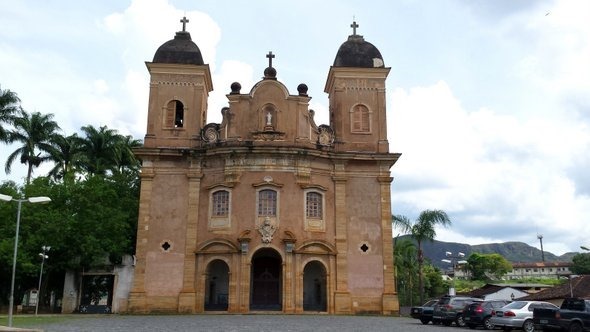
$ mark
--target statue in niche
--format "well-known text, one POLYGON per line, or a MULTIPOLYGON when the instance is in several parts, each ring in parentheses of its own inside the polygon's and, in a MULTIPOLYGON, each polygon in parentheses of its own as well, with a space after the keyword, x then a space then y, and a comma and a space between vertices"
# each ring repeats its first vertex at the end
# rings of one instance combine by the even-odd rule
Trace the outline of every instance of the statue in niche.
POLYGON ((266 117, 266 125, 268 126, 272 126, 272 114, 269 112, 267 112, 266 117))

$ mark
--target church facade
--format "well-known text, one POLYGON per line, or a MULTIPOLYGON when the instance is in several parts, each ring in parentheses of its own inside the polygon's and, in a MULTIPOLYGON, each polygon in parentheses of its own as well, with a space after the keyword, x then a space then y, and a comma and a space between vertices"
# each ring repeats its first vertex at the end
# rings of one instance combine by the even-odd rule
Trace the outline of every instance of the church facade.
POLYGON ((329 68, 325 91, 329 96, 330 125, 316 125, 306 84, 300 84, 293 95, 276 77, 272 51, 267 55, 269 65, 264 72, 264 78, 245 92, 237 81, 227 90, 228 107, 222 108, 222 123, 207 123, 208 94, 214 89, 209 66, 203 62, 201 52, 186 30, 183 21, 183 30, 157 50, 152 62, 146 62, 150 75, 150 85, 147 130, 143 147, 134 152, 142 160, 140 200, 134 280, 125 311, 132 312, 166 312, 193 313, 225 311, 231 313, 277 311, 285 313, 374 314, 392 315, 400 312, 394 278, 391 219, 390 170, 401 154, 390 153, 387 138, 385 81, 389 73, 377 48, 356 34, 357 24, 353 23, 353 32, 337 51, 334 65, 329 68))

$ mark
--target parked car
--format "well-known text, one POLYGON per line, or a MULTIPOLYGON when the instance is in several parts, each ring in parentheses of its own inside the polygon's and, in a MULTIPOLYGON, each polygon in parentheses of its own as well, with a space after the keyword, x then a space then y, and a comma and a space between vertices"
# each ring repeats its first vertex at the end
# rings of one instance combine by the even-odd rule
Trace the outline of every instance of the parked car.
POLYGON ((428 301, 421 306, 415 306, 411 308, 411 317, 418 319, 422 322, 421 323, 425 325, 432 321, 432 318, 434 306, 438 301, 438 299, 434 299, 428 301))
POLYGON ((470 329, 474 329, 479 326, 483 326, 487 330, 493 330, 494 326, 491 322, 492 312, 501 308, 510 303, 510 301, 504 300, 488 300, 481 302, 475 302, 470 304, 466 306, 463 312, 463 318, 466 324, 470 329))
POLYGON ((432 317, 433 324, 441 323, 446 326, 450 326, 454 321, 458 327, 462 327, 466 326, 463 317, 463 311, 466 305, 476 302, 481 302, 482 300, 477 298, 456 296, 443 296, 434 307, 433 312, 433 319, 432 317))
POLYGON ((548 302, 538 301, 515 301, 493 312, 491 322, 493 324, 497 327, 501 327, 505 331, 510 331, 515 328, 522 329, 526 332, 534 332, 533 311, 536 308, 553 308, 557 309, 558 307, 548 302))
POLYGON ((575 332, 590 331, 590 300, 586 300, 578 298, 566 298, 559 309, 535 308, 533 312, 533 320, 536 329, 541 330, 555 329, 575 332))

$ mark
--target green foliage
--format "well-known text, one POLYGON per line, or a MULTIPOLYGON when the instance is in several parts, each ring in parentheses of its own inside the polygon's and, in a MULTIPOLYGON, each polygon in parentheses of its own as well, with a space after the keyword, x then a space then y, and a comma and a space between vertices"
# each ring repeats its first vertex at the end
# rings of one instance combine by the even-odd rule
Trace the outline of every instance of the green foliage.
MULTIPOLYGON (((69 179, 59 182, 46 178, 37 178, 29 185, 19 189, 12 183, 6 183, 0 186, 0 192, 15 197, 49 196, 52 200, 49 204, 31 204, 26 202, 22 203, 17 271, 18 288, 15 297, 18 301, 23 290, 35 287, 39 269, 39 252, 42 245, 52 246, 46 265, 46 274, 60 274, 69 269, 80 270, 110 264, 109 258, 115 258, 134 253, 139 198, 138 174, 119 174, 112 177, 95 176, 79 181, 69 179)), ((6 235, 0 239, 0 280, 10 280, 17 204, 1 202, 0 207, 0 231, 6 235)), ((0 283, 0 294, 2 299, 7 299, 8 283, 0 283)))
POLYGON ((580 253, 575 255, 572 259, 572 263, 573 263, 572 267, 569 269, 575 274, 590 274, 590 253, 580 253))
POLYGON ((498 254, 488 254, 472 253, 467 260, 467 267, 470 271, 473 279, 480 280, 486 280, 492 277, 499 279, 508 272, 512 270, 511 264, 502 256, 498 254))
POLYGON ((416 242, 418 246, 417 254, 418 272, 418 278, 420 294, 420 302, 424 302, 424 276, 423 269, 424 257, 422 247, 422 243, 425 241, 433 241, 436 236, 435 227, 436 225, 447 226, 451 225, 451 221, 446 213, 441 210, 423 210, 420 214, 417 220, 412 223, 407 217, 398 215, 392 216, 392 220, 393 226, 399 228, 405 233, 409 234, 416 242))

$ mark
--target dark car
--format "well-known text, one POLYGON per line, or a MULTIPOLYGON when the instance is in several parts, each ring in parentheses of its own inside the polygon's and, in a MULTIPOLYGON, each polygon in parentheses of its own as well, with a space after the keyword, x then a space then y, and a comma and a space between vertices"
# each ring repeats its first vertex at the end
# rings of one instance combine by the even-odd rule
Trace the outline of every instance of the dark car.
POLYGON ((416 306, 412 307, 410 313, 412 318, 418 319, 425 325, 432 321, 433 310, 434 305, 438 302, 438 299, 433 299, 435 300, 430 300, 425 303, 421 306, 416 306))
POLYGON ((492 316, 492 312, 497 309, 501 308, 511 302, 510 301, 504 300, 488 300, 481 302, 475 302, 470 304, 466 306, 463 312, 463 319, 465 323, 469 328, 474 329, 478 326, 483 326, 487 330, 494 330, 494 324, 492 324, 490 320, 492 316))
POLYGON ((477 298, 458 296, 443 296, 434 307, 432 320, 434 324, 441 323, 446 326, 450 326, 454 321, 458 327, 462 327, 466 326, 465 322, 463 319, 463 311, 466 306, 474 302, 480 302, 483 300, 477 298))

